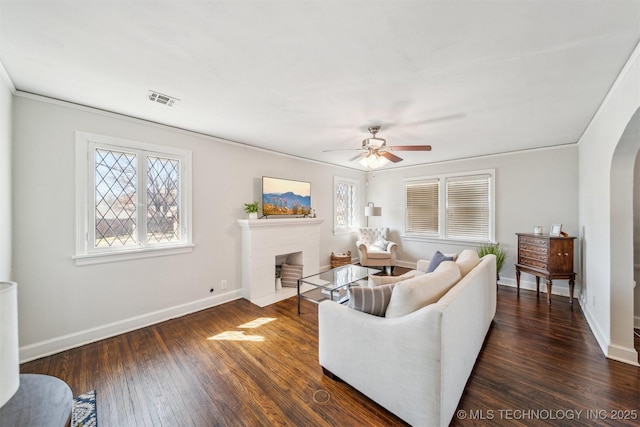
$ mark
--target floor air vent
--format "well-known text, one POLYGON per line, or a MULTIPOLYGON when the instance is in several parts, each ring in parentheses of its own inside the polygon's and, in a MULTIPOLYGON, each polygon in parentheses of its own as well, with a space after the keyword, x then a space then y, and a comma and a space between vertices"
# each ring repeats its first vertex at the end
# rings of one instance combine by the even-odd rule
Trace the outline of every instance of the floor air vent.
POLYGON ((175 105, 179 100, 179 99, 150 90, 148 94, 148 98, 153 102, 156 102, 170 107, 175 105))

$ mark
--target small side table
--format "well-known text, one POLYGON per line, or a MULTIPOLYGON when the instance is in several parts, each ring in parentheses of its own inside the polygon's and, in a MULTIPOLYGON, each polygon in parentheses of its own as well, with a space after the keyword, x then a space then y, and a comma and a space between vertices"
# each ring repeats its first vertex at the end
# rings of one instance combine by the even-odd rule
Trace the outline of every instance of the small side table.
POLYGON ((12 398, 0 409, 0 426, 26 426, 55 427, 70 426, 72 406, 72 392, 70 388, 64 381, 52 376, 35 374, 20 374, 20 387, 12 398))

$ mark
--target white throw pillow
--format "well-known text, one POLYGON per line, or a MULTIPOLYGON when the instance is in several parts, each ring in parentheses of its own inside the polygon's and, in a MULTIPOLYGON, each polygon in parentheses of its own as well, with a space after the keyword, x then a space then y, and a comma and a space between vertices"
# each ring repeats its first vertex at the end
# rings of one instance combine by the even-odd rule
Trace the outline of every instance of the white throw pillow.
POLYGON ((380 250, 384 251, 388 250, 387 249, 388 244, 390 243, 381 237, 378 237, 374 242, 372 246, 380 250))
POLYGON ((479 264, 480 259, 476 251, 469 249, 464 249, 459 255, 456 261, 455 261, 459 268, 461 273, 462 277, 466 276, 469 272, 479 264))
POLYGON ((396 284, 393 290, 390 301, 387 307, 385 317, 399 317, 410 313, 428 305, 437 302, 461 277, 460 270, 454 261, 443 261, 434 272, 412 278, 396 284))
POLYGON ((368 287, 373 287, 390 284, 394 284, 404 280, 406 280, 414 277, 417 271, 410 271, 398 276, 385 276, 369 275, 368 280, 368 287))

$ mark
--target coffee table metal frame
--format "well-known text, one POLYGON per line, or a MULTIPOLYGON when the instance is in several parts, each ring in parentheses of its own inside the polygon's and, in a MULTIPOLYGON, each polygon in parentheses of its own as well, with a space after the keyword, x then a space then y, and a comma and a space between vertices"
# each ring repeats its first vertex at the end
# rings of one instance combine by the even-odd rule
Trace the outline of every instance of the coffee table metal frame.
MULTIPOLYGON (((360 280, 366 279, 369 275, 378 273, 382 270, 362 266, 354 264, 348 264, 319 273, 301 278, 297 282, 297 301, 298 315, 301 312, 300 307, 301 297, 318 303, 325 300, 338 300, 336 297, 350 285, 360 280), (301 286, 310 284, 313 288, 301 292, 301 286)), ((337 301, 338 302, 345 302, 346 300, 337 301)))

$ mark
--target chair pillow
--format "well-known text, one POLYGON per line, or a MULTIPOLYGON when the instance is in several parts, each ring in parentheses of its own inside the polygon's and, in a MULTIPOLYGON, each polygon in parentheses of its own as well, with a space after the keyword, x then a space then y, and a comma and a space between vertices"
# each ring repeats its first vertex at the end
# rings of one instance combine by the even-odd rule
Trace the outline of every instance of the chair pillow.
POLYGON ((302 277, 303 267, 302 265, 294 265, 285 263, 281 265, 281 281, 283 287, 297 287, 297 280, 302 277))
POLYGON ((370 314, 383 317, 387 309, 395 284, 390 284, 386 285, 383 285, 373 288, 361 286, 353 286, 349 287, 349 298, 348 307, 370 314))
POLYGON ((453 261, 453 257, 444 255, 440 251, 436 251, 436 252, 433 256, 427 268, 426 273, 430 273, 436 270, 436 269, 440 264, 441 262, 446 261, 453 261))
POLYGON ((372 246, 376 246, 375 247, 380 249, 381 250, 386 250, 389 243, 389 242, 384 239, 380 237, 378 237, 374 242, 372 246))
POLYGON ((469 249, 464 249, 459 255, 456 261, 455 261, 459 268, 461 273, 462 277, 466 276, 469 272, 479 264, 480 260, 477 251, 469 249))
POLYGON ((368 286, 373 287, 390 284, 394 284, 402 281, 408 279, 412 278, 416 275, 417 271, 410 271, 398 276, 387 276, 369 275, 368 279, 368 286))
POLYGON ((399 317, 408 314, 428 305, 436 302, 452 287, 456 284, 461 277, 460 270, 454 261, 443 261, 434 272, 416 277, 402 282, 395 285, 385 315, 387 317, 399 317))

